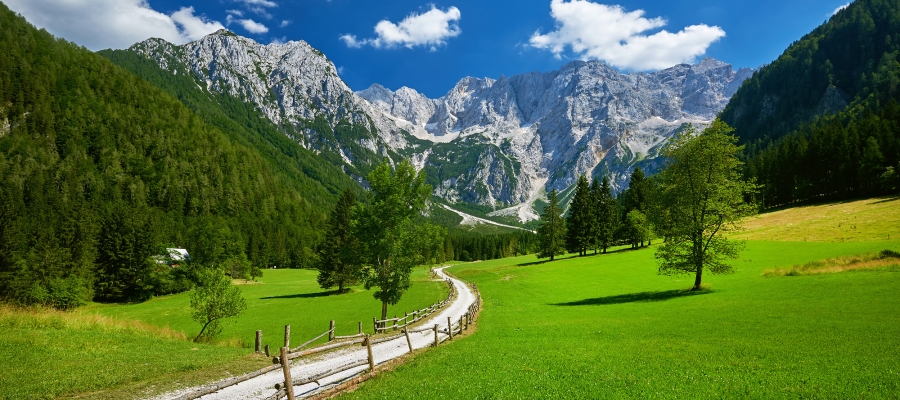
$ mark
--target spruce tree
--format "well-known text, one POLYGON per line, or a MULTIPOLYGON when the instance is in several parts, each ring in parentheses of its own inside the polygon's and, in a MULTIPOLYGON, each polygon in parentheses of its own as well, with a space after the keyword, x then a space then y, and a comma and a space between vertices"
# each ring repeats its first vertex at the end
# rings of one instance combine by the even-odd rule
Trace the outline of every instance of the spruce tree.
POLYGON ((550 192, 549 204, 545 208, 540 218, 542 224, 538 230, 540 248, 537 257, 541 258, 549 257, 552 262, 555 256, 565 254, 565 248, 564 244, 565 234, 565 224, 561 215, 562 211, 560 207, 556 190, 550 192))
POLYGON ((358 283, 361 267, 358 261, 359 245, 352 233, 352 215, 353 209, 356 205, 356 199, 348 187, 339 198, 331 214, 326 226, 325 237, 319 248, 319 258, 316 264, 319 274, 316 280, 323 289, 327 289, 337 286, 339 293, 344 293, 349 287, 358 283))
POLYGON ((576 252, 580 255, 585 255, 589 246, 591 238, 592 222, 592 213, 590 188, 586 177, 583 175, 577 180, 575 192, 570 204, 568 216, 566 219, 566 249, 570 252, 576 252))
POLYGON ((607 177, 604 177, 601 184, 594 190, 596 213, 596 233, 595 246, 606 253, 607 249, 613 245, 615 239, 615 235, 620 225, 618 213, 618 206, 607 177))

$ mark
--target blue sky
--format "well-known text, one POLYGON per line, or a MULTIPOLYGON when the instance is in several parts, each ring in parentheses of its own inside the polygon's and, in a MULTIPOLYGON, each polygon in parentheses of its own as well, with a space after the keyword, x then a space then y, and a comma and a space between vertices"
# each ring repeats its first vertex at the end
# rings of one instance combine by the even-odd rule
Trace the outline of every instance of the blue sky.
POLYGON ((782 0, 730 1, 694 0, 593 2, 585 0, 531 0, 509 1, 471 0, 401 1, 325 0, 1 0, 38 26, 94 50, 123 47, 152 36, 183 43, 222 27, 266 44, 279 41, 304 40, 325 53, 337 66, 341 76, 353 90, 361 90, 376 82, 394 90, 407 85, 431 97, 440 97, 464 76, 497 78, 525 72, 553 70, 574 59, 600 59, 624 71, 652 70, 708 56, 742 67, 754 67, 773 61, 789 44, 825 21, 834 11, 849 0, 782 0))

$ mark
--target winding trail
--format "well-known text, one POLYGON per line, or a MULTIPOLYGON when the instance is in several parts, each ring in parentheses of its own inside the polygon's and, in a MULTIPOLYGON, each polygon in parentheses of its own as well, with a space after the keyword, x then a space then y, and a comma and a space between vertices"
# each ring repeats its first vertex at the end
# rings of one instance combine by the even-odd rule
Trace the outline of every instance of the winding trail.
MULTIPOLYGON (((352 346, 341 350, 316 356, 293 359, 291 363, 291 375, 294 379, 312 376, 336 368, 368 360, 367 349, 363 346, 352 346)), ((283 371, 279 368, 273 371, 202 397, 203 400, 224 399, 263 399, 276 394, 275 384, 284 382, 283 371)), ((476 296, 465 283, 444 273, 445 266, 435 270, 442 279, 450 279, 455 287, 457 295, 449 304, 416 326, 421 327, 432 327, 437 323, 441 329, 446 329, 448 316, 452 321, 456 321, 468 311, 468 307, 476 301, 476 296)), ((294 387, 294 393, 297 398, 307 397, 328 389, 367 371, 368 366, 364 365, 320 380, 319 384, 313 383, 294 387)), ((372 346, 373 357, 377 365, 401 356, 409 352, 409 348, 404 336, 372 346)), ((434 344, 434 332, 429 330, 421 333, 410 333, 410 338, 414 349, 423 348, 434 344)), ((186 389, 164 395, 159 399, 168 399, 176 397, 190 389, 186 389)), ((443 340, 447 335, 439 332, 439 339, 443 340)))

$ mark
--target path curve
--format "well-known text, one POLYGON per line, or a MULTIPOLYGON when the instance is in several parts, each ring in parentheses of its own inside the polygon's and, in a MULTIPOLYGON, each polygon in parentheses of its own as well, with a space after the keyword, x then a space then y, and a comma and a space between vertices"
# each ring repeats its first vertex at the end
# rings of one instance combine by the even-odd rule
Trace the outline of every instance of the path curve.
MULTIPOLYGON (((291 375, 294 379, 311 376, 336 368, 368 360, 366 348, 362 346, 352 346, 332 353, 291 360, 291 375)), ((276 394, 275 384, 284 382, 283 372, 280 368, 268 373, 226 388, 200 398, 205 400, 224 399, 263 399, 276 394)), ((449 276, 443 270, 447 265, 434 270, 443 279, 450 279, 455 288, 457 294, 450 304, 428 318, 417 327, 432 327, 436 324, 440 325, 440 329, 447 329, 447 317, 456 322, 476 300, 476 296, 463 281, 449 276)), ((348 379, 364 373, 368 368, 367 364, 320 380, 320 384, 312 383, 294 387, 294 393, 297 398, 307 397, 328 389, 348 379)), ((393 340, 373 345, 372 350, 376 366, 380 364, 408 353, 409 348, 404 336, 393 340)), ((411 333, 410 338, 414 349, 419 349, 432 345, 434 341, 434 334, 432 330, 419 333, 411 333)), ((162 399, 174 398, 188 390, 186 389, 164 395, 162 399)), ((443 340, 447 335, 439 332, 439 339, 443 340)))

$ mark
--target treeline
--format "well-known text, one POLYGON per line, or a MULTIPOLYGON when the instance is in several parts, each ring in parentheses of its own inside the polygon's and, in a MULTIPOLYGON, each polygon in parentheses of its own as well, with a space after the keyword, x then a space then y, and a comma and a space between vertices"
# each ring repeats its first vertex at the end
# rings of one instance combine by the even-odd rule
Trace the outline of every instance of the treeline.
POLYGON ((586 176, 580 176, 577 182, 574 194, 569 205, 568 215, 564 216, 555 190, 550 193, 549 203, 541 215, 541 224, 538 230, 538 258, 550 257, 551 262, 556 255, 561 255, 567 252, 585 255, 590 251, 606 253, 607 249, 616 245, 629 244, 635 249, 650 244, 653 233, 649 213, 653 212, 650 201, 654 188, 654 181, 646 179, 642 170, 637 166, 630 176, 628 188, 622 191, 617 198, 613 193, 607 177, 599 181, 595 178, 589 185, 586 176))
POLYGON ((531 254, 537 251, 537 236, 529 231, 518 231, 506 233, 484 234, 455 232, 448 235, 444 242, 443 250, 445 260, 471 261, 496 259, 531 254))
POLYGON ((762 207, 767 208, 814 200, 836 199, 897 193, 900 189, 900 105, 893 99, 877 113, 868 112, 856 119, 847 112, 821 119, 762 149, 748 148, 745 175, 760 186, 760 202, 762 207))
POLYGON ((38 30, 0 4, 0 94, 0 296, 11 302, 71 308, 91 299, 107 301, 140 301, 153 295, 183 290, 191 283, 190 273, 155 263, 152 258, 167 246, 187 247, 197 264, 232 265, 238 274, 249 275, 253 268, 308 266, 315 257, 312 250, 319 239, 324 213, 309 203, 304 192, 288 184, 259 153, 210 126, 173 97, 94 53, 38 30))

